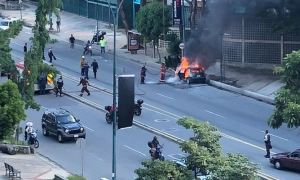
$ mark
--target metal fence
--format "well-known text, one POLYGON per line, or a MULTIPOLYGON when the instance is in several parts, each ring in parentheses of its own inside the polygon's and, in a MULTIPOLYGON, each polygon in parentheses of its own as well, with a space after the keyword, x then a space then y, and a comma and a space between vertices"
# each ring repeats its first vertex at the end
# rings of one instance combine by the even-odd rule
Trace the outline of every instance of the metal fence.
POLYGON ((281 64, 283 59, 285 55, 295 50, 300 49, 300 34, 292 33, 287 34, 283 34, 279 32, 274 32, 271 20, 262 19, 258 18, 246 19, 242 17, 234 20, 232 22, 228 27, 223 37, 222 49, 223 57, 224 61, 231 63, 254 64, 281 64))
MULTIPOLYGON (((63 0, 63 9, 66 11, 80 15, 86 17, 100 20, 101 21, 113 23, 113 17, 109 8, 109 4, 104 0, 63 0)), ((111 4, 111 8, 114 9, 115 9, 115 4, 111 4)))

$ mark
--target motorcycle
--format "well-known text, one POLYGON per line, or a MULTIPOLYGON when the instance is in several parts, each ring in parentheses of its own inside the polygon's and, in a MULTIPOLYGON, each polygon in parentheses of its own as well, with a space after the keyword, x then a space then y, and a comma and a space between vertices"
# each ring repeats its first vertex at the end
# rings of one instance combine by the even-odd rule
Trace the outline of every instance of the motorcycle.
POLYGON ((91 57, 92 55, 92 46, 90 45, 86 45, 84 48, 83 56, 84 55, 90 54, 91 57))
POLYGON ((29 137, 28 144, 33 145, 34 145, 35 148, 38 148, 39 146, 39 141, 37 139, 37 131, 38 130, 34 131, 31 133, 29 133, 29 137))
POLYGON ((91 42, 93 45, 96 41, 97 44, 100 40, 100 39, 105 38, 103 37, 107 34, 106 33, 105 31, 97 31, 94 35, 91 42))
POLYGON ((134 106, 134 113, 136 116, 140 116, 141 114, 143 101, 144 100, 141 99, 137 100, 137 101, 134 106))
POLYGON ((148 142, 148 146, 150 147, 149 153, 152 159, 152 160, 156 160, 157 159, 163 161, 165 160, 165 158, 162 152, 163 146, 159 144, 157 144, 159 145, 155 148, 152 147, 152 142, 150 142, 152 141, 148 142))
POLYGON ((107 111, 106 115, 106 119, 105 117, 107 123, 110 124, 112 123, 113 119, 113 115, 112 106, 105 106, 105 110, 107 111))

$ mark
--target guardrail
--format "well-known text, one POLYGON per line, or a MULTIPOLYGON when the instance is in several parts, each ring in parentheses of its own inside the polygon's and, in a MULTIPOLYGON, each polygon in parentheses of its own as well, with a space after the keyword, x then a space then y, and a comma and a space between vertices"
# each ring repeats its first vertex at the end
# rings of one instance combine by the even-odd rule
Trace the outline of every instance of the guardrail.
MULTIPOLYGON (((163 137, 178 144, 179 144, 185 141, 185 140, 168 133, 165 132, 138 121, 137 120, 133 120, 133 124, 136 126, 153 133, 155 134, 163 137)), ((96 109, 101 111, 106 112, 106 110, 98 104, 94 102, 83 98, 78 96, 73 95, 68 93, 63 93, 67 96, 77 100, 96 109)), ((261 172, 257 172, 257 175, 260 180, 278 180, 278 179, 268 175, 261 172)), ((63 75, 68 78, 69 78, 74 81, 75 80, 76 82, 75 78, 73 78, 65 74, 63 75)), ((95 88, 97 88, 98 87, 92 86, 95 88)))

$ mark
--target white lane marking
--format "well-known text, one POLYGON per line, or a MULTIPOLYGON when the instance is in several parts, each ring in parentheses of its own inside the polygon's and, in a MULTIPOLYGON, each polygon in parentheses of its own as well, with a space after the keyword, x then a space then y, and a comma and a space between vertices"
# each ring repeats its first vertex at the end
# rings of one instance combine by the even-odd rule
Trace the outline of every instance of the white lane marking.
POLYGON ((83 127, 91 131, 95 132, 96 131, 84 125, 83 126, 83 127))
POLYGON ((88 154, 91 156, 92 156, 98 160, 101 161, 105 161, 103 159, 94 154, 89 152, 88 154))
POLYGON ((212 112, 208 110, 203 110, 206 112, 214 115, 222 118, 226 118, 225 117, 216 113, 212 112))
POLYGON ((169 99, 175 100, 175 98, 170 97, 159 93, 155 93, 158 95, 169 99))
POLYGON ((122 145, 125 147, 133 151, 142 155, 146 157, 147 156, 143 153, 128 146, 126 145, 122 145))
POLYGON ((110 180, 106 178, 101 177, 103 178, 100 178, 100 180, 110 180))
MULTIPOLYGON (((282 137, 269 133, 270 135, 283 140, 288 141, 288 139, 282 137)), ((265 133, 265 131, 261 131, 259 132, 265 133)))

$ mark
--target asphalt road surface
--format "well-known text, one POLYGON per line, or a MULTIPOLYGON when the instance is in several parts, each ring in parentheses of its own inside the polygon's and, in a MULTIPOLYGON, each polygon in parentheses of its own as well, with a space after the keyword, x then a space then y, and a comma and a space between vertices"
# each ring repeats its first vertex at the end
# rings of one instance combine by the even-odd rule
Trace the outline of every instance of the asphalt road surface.
MULTIPOLYGON (((258 164, 262 171, 268 174, 281 179, 290 179, 295 180, 300 178, 300 174, 292 171, 279 171, 273 168, 264 157, 263 131, 268 128, 266 121, 273 112, 274 106, 253 99, 205 85, 196 85, 190 86, 182 84, 161 84, 157 83, 159 78, 159 69, 151 66, 147 66, 148 70, 145 85, 139 85, 139 72, 141 65, 126 59, 117 57, 117 74, 136 74, 136 99, 142 98, 145 103, 143 109, 142 116, 137 118, 137 120, 169 133, 185 139, 187 139, 192 134, 176 124, 177 119, 184 116, 190 116, 203 121, 208 121, 219 129, 225 137, 221 141, 224 152, 231 152, 240 153, 247 156, 250 160, 258 164)), ((98 73, 98 79, 91 78, 90 82, 100 87, 96 89, 90 88, 92 95, 86 98, 97 103, 102 106, 112 104, 111 94, 105 92, 98 89, 105 89, 110 92, 112 88, 112 56, 108 54, 102 55, 97 51, 94 51, 95 56, 86 56, 90 64, 94 58, 97 60, 100 66, 98 73)), ((83 46, 75 46, 75 49, 70 49, 66 42, 58 42, 52 45, 54 53, 58 59, 53 63, 61 72, 79 80, 80 74, 80 69, 79 60, 83 50, 83 46)), ((273 148, 272 151, 274 153, 293 150, 299 147, 299 137, 300 133, 299 129, 290 129, 283 127, 277 130, 270 129, 273 148)), ((23 45, 31 35, 29 29, 24 29, 20 36, 13 40, 11 44, 13 56, 17 60, 23 59, 23 45)), ((51 157, 54 161, 58 161, 64 167, 71 164, 77 167, 77 172, 80 167, 68 161, 65 155, 69 153, 62 152, 62 154, 54 153, 51 157)), ((76 87, 76 82, 65 77, 65 89, 68 93, 75 94, 79 94, 80 87, 76 87)), ((84 114, 86 110, 95 111, 89 108, 81 109, 72 106, 72 111, 84 114)), ((42 105, 51 102, 54 96, 49 95, 48 99, 44 99, 40 101, 42 105)), ((57 107, 64 106, 64 101, 57 100, 58 104, 52 101, 57 107)), ((104 122, 96 122, 104 125, 101 130, 96 129, 95 132, 101 131, 107 128, 104 122)), ((106 177, 110 177, 109 174, 111 165, 107 165, 106 177)), ((48 155, 52 154, 50 150, 48 149, 41 153, 48 155)), ((145 131, 138 130, 145 133, 145 138, 143 143, 147 142, 145 131)), ((57 144, 57 148, 61 148, 65 145, 57 144)), ((98 151, 96 145, 92 151, 98 151)), ((47 144, 51 142, 47 137, 47 144)), ((92 71, 90 71, 90 77, 92 77, 92 71)), ((76 146, 73 144, 67 144, 70 146, 76 146)), ((92 127, 97 127, 95 123, 92 127)), ((85 107, 81 105, 77 107, 85 107)), ((133 137, 135 141, 136 136, 133 137)), ((86 116, 88 118, 94 118, 86 116)))

